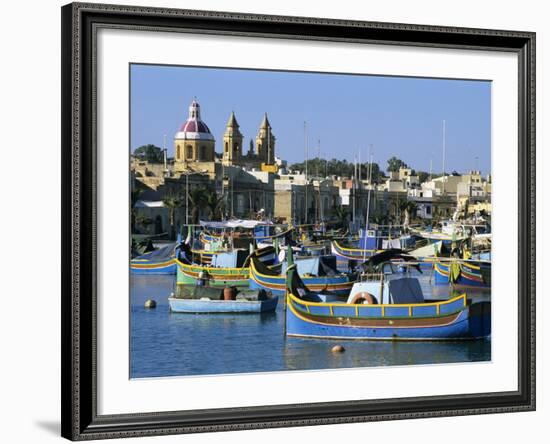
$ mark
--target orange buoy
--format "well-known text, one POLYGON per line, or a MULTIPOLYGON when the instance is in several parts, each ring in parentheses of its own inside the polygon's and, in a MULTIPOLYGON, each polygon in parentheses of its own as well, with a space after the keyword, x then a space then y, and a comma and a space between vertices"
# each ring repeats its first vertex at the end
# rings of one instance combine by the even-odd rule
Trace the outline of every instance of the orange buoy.
POLYGON ((359 292, 354 295, 351 301, 351 304, 377 304, 378 302, 375 296, 367 292, 359 292))

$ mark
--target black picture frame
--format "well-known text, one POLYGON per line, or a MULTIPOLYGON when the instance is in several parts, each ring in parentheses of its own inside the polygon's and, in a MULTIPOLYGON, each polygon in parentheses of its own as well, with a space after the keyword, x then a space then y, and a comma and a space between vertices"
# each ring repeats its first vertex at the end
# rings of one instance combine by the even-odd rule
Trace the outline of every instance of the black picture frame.
POLYGON ((62 129, 62 437, 77 440, 278 427, 524 411, 535 410, 535 33, 512 31, 461 28, 314 18, 275 16, 78 3, 62 7, 62 129), (519 70, 519 136, 518 143, 519 173, 518 290, 519 294, 518 319, 518 391, 459 395, 318 403, 98 416, 97 411, 96 348, 96 211, 96 182, 97 178, 96 143, 95 38, 98 27, 112 27, 155 31, 194 32, 274 38, 308 39, 313 40, 512 52, 517 55, 519 70))

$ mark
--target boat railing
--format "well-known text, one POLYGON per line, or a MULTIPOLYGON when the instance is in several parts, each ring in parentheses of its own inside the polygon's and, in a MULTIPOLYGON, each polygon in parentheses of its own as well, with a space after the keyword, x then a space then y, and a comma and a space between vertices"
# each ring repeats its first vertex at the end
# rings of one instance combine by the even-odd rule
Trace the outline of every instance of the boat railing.
POLYGON ((467 297, 465 293, 450 299, 444 301, 402 304, 366 304, 328 303, 305 301, 289 293, 287 297, 290 308, 295 309, 311 315, 348 317, 395 318, 429 317, 438 316, 447 316, 458 312, 467 307, 467 297))
POLYGON ((384 280, 385 275, 386 274, 382 272, 378 272, 376 273, 361 273, 359 277, 359 282, 380 282, 384 280))

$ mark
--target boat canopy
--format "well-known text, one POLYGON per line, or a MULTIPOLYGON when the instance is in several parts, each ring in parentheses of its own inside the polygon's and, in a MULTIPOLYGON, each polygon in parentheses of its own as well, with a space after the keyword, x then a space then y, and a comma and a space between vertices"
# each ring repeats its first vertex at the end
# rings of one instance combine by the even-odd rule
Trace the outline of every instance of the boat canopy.
MULTIPOLYGON (((336 270, 336 256, 313 256, 315 257, 303 258, 296 258, 294 262, 297 268, 298 274, 302 276, 310 275, 313 276, 333 276, 340 273, 336 270)), ((283 263, 282 273, 285 274, 287 267, 287 262, 283 263)))
POLYGON ((273 223, 269 221, 263 221, 240 219, 232 219, 227 221, 200 221, 200 225, 207 228, 223 229, 226 228, 245 228, 250 229, 254 228, 259 225, 272 225, 273 223))
POLYGON ((216 254, 212 257, 211 264, 212 267, 230 268, 240 268, 245 266, 245 262, 249 254, 246 250, 234 250, 230 252, 224 252, 216 254))
POLYGON ((174 257, 174 251, 177 243, 173 242, 156 250, 146 253, 135 258, 132 260, 138 260, 138 261, 142 260, 159 261, 167 260, 174 257))

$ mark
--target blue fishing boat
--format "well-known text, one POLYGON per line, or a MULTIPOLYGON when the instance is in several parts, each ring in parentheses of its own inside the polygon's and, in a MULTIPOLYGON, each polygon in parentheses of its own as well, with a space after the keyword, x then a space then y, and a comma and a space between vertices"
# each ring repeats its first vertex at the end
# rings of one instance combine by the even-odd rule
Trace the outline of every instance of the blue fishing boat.
POLYGON ((418 279, 409 277, 389 278, 383 273, 364 275, 363 281, 354 284, 346 303, 322 302, 322 294, 311 292, 303 283, 298 274, 295 266, 289 266, 287 273, 286 318, 286 335, 291 336, 332 339, 369 340, 460 340, 484 338, 490 335, 491 327, 490 302, 470 303, 465 293, 447 300, 428 302, 424 300, 418 279))
POLYGON ((189 285, 187 286, 178 286, 177 291, 177 295, 173 295, 168 298, 170 310, 177 313, 259 313, 275 311, 279 299, 264 290, 246 290, 227 287, 223 289, 211 287, 203 287, 195 285, 189 285))
POLYGON ((391 249, 408 249, 413 247, 415 242, 415 238, 408 235, 403 235, 397 230, 385 227, 381 227, 376 229, 360 230, 359 240, 353 241, 344 244, 334 239, 331 243, 331 247, 332 253, 341 259, 348 260, 362 261, 381 251, 391 249))
POLYGON ((349 246, 341 244, 339 241, 333 240, 331 243, 331 249, 332 253, 340 259, 349 260, 361 261, 371 256, 378 251, 374 249, 369 249, 359 248, 355 246, 349 246))
POLYGON ((165 275, 165 274, 172 275, 176 274, 176 255, 177 243, 172 243, 157 250, 152 251, 132 259, 130 262, 130 270, 132 274, 147 274, 156 275, 160 274, 165 275))
MULTIPOLYGON (((357 274, 351 274, 341 273, 336 270, 336 262, 335 257, 318 256, 300 259, 296 261, 297 270, 306 286, 313 291, 321 291, 333 293, 336 295, 347 295, 351 289, 356 279, 357 274)), ((286 272, 287 264, 283 262, 281 271, 266 266, 256 257, 252 255, 250 263, 250 288, 255 288, 269 290, 278 295, 284 295, 286 288, 286 272)))
POLYGON ((467 286, 487 288, 491 287, 491 262, 487 261, 452 259, 446 259, 442 258, 433 262, 435 282, 437 284, 451 284, 455 286, 467 286))

